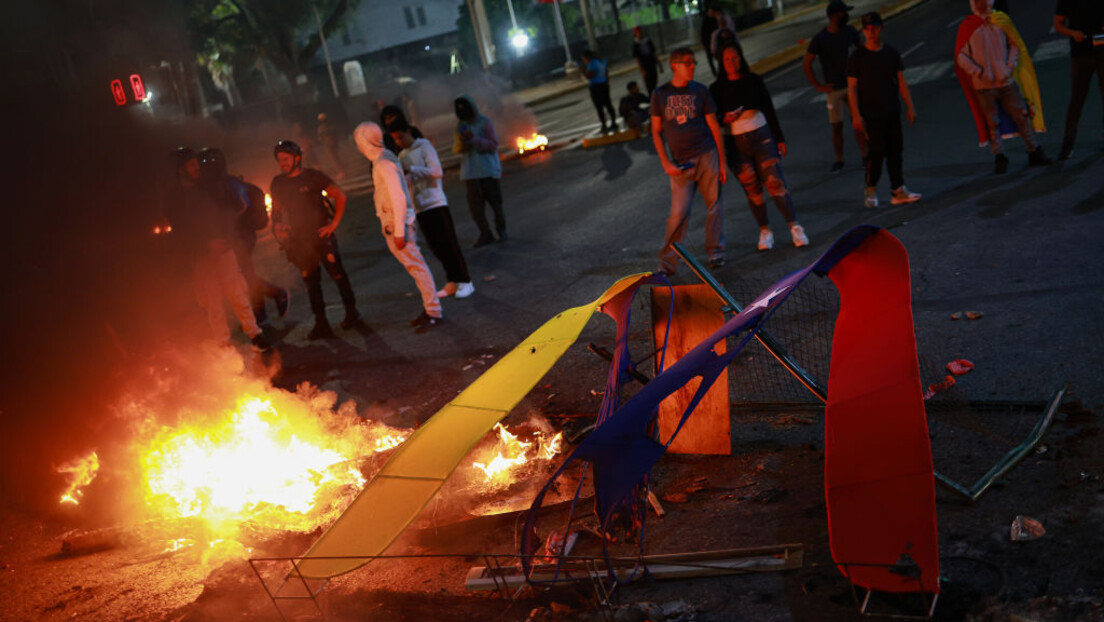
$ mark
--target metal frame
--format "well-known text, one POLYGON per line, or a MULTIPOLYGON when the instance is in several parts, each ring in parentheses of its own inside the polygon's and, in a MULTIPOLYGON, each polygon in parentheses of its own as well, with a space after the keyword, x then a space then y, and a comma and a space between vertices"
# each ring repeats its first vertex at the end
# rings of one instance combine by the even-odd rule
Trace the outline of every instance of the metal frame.
MULTIPOLYGON (((923 590, 922 569, 914 563, 903 569, 916 574, 912 575, 901 572, 902 576, 915 579, 921 588, 909 594, 916 594, 920 597, 922 613, 918 614, 902 614, 886 612, 873 612, 869 610, 870 598, 876 591, 865 587, 865 594, 860 601, 857 586, 851 581, 850 589, 853 600, 861 616, 916 620, 929 620, 933 618, 936 605, 939 597, 939 593, 930 593, 923 590)), ((839 565, 850 583, 851 578, 848 569, 852 567, 860 567, 897 568, 900 564, 882 564, 841 562, 839 565)), ((893 592, 879 592, 888 594, 893 592)))

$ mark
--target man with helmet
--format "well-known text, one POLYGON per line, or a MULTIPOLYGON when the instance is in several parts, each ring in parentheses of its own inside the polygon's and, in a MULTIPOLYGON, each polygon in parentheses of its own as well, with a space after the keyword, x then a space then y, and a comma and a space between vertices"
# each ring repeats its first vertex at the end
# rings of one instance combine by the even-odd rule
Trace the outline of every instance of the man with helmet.
POLYGON ((246 284, 231 246, 234 235, 234 222, 244 210, 244 203, 231 201, 221 202, 201 184, 201 169, 197 154, 191 148, 181 147, 171 154, 175 177, 172 189, 164 196, 164 211, 172 226, 176 238, 180 239, 193 261, 193 285, 199 303, 207 312, 209 325, 215 338, 224 343, 229 343, 230 335, 223 300, 228 299, 243 331, 250 337, 253 347, 260 352, 272 349, 257 324, 249 302, 246 284))
POLYGON ((198 153, 202 184, 222 203, 230 205, 244 204, 246 208, 236 220, 233 247, 240 269, 248 287, 249 297, 257 323, 263 326, 267 321, 265 298, 271 298, 275 304, 280 318, 286 316, 289 306, 289 292, 261 278, 256 271, 253 259, 253 253, 257 240, 257 231, 266 227, 268 223, 264 192, 255 185, 227 173, 227 160, 221 149, 208 147, 198 153))
POLYGON ((295 142, 284 140, 275 145, 274 154, 282 173, 273 178, 270 188, 273 231, 288 258, 299 270, 306 286, 315 323, 308 337, 314 339, 332 337, 333 333, 325 313, 325 304, 322 291, 320 267, 324 267, 337 286, 345 309, 345 317, 341 324, 342 328, 352 328, 361 322, 351 284, 343 266, 334 234, 338 227, 345 211, 346 195, 326 173, 310 168, 302 168, 302 150, 295 142))

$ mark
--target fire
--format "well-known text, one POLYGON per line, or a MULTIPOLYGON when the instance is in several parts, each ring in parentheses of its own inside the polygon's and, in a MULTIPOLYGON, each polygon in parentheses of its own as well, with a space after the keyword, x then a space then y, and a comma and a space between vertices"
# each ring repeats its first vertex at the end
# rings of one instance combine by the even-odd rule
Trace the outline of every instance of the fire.
POLYGON ((498 432, 498 442, 492 450, 493 457, 486 462, 474 461, 472 467, 483 471, 485 483, 500 484, 508 483, 515 477, 511 474, 515 467, 526 464, 531 460, 550 460, 559 453, 562 442, 562 431, 549 439, 540 431, 534 432, 532 441, 523 441, 501 424, 496 424, 494 429, 498 432), (533 450, 534 442, 537 447, 533 450))
POLYGON ((272 199, 270 194, 266 193, 265 196, 265 201, 266 213, 271 216, 272 208, 272 199))
POLYGON ((88 456, 75 459, 62 465, 56 469, 58 473, 70 474, 70 481, 68 487, 61 497, 59 502, 78 505, 83 495, 83 488, 89 485, 94 479, 99 469, 99 458, 96 451, 92 451, 88 456))
POLYGON ((169 224, 164 226, 155 226, 153 229, 153 233, 156 235, 167 234, 172 231, 172 228, 169 224))
POLYGON ((548 141, 547 137, 535 132, 529 137, 517 137, 516 142, 519 154, 524 154, 531 151, 544 151, 548 145, 548 141))

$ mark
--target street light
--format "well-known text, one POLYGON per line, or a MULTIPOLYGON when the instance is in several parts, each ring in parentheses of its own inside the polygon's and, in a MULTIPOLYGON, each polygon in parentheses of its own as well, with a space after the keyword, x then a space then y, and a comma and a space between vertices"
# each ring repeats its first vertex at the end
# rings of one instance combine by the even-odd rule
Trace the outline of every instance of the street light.
POLYGON ((512 0, 507 0, 507 5, 509 10, 512 26, 511 32, 514 33, 511 39, 511 42, 515 48, 517 53, 520 55, 522 49, 528 44, 529 40, 528 36, 519 30, 516 19, 516 15, 512 4, 512 0))
POLYGON ((529 42, 529 38, 524 32, 518 32, 512 37, 511 42, 518 51, 527 46, 529 42))

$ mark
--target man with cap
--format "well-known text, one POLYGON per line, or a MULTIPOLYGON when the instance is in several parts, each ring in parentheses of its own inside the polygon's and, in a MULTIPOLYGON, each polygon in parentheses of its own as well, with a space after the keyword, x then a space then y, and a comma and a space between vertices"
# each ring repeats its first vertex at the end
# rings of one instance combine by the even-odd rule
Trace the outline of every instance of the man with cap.
POLYGON ((866 136, 868 147, 866 178, 865 207, 872 208, 878 207, 877 186, 885 159, 890 178, 892 193, 891 203, 895 205, 919 201, 921 195, 908 190, 904 183, 903 170, 903 135, 900 120, 900 100, 904 100, 906 107, 906 117, 910 125, 915 122, 916 116, 908 86, 904 76, 901 55, 896 49, 882 42, 883 19, 876 11, 862 15, 862 30, 865 42, 852 53, 847 64, 848 98, 853 128, 866 136))
MULTIPOLYGON (((844 111, 848 106, 846 67, 848 58, 853 48, 859 47, 862 43, 859 33, 849 23, 849 10, 854 8, 839 0, 831 0, 826 8, 828 24, 813 37, 804 56, 803 67, 807 78, 816 90, 826 96, 829 121, 832 129, 832 142, 836 159, 829 171, 833 173, 841 171, 844 167, 843 144, 843 132, 844 111), (813 70, 813 60, 819 57, 824 83, 818 80, 813 70)), ((856 130, 856 140, 865 163, 867 151, 865 136, 856 130)))

